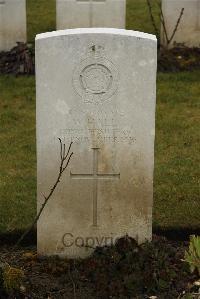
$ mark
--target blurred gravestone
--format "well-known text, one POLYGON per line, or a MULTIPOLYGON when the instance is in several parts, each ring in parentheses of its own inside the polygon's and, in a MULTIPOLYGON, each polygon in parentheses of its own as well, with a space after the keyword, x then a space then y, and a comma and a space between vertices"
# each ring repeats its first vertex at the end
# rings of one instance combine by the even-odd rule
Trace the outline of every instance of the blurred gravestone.
POLYGON ((0 0, 0 51, 5 51, 9 50, 16 45, 17 42, 26 42, 26 1, 24 0, 0 0))
POLYGON ((126 0, 57 0, 57 29, 83 28, 94 27, 122 28, 125 28, 126 8, 126 0))

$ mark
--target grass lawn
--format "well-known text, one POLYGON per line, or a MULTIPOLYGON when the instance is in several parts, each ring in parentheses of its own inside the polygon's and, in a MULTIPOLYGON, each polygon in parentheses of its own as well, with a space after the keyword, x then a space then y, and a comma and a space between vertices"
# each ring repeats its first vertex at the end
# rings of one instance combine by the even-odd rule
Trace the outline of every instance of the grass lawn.
POLYGON ((36 34, 44 32, 51 31, 55 30, 56 26, 56 0, 27 0, 27 20, 28 40, 29 42, 33 42, 36 34))
MULTIPOLYGON (((198 180, 199 164, 198 141, 199 133, 198 121, 199 111, 199 83, 200 71, 188 73, 164 74, 158 74, 157 97, 156 136, 155 163, 154 196, 154 227, 171 228, 198 228, 200 216, 198 180)), ((35 144, 35 77, 28 77, 0 76, 0 197, 0 232, 11 231, 24 228, 31 222, 36 212, 36 167, 35 144)), ((28 40, 33 42, 35 34, 44 31, 50 31, 55 29, 55 0, 28 0, 27 4, 28 10, 28 40)), ((145 0, 128 0, 127 28, 149 32, 153 32, 145 0)))
POLYGON ((36 210, 36 169, 35 146, 35 96, 34 77, 25 77, 17 78, 4 76, 0 76, 0 231, 11 231, 17 228, 26 226, 31 220, 36 210))
POLYGON ((158 74, 157 95, 156 139, 155 158, 154 204, 154 224, 163 227, 177 227, 185 228, 200 227, 200 191, 199 187, 200 163, 199 157, 200 129, 199 123, 200 119, 200 106, 199 95, 200 85, 199 83, 200 71, 195 71, 197 72, 172 74, 158 74))

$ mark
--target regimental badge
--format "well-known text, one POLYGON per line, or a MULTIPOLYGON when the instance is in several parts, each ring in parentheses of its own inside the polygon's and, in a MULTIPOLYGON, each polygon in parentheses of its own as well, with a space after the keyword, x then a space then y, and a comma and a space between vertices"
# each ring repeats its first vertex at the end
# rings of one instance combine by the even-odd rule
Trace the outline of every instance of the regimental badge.
POLYGON ((73 79, 73 84, 76 91, 81 98, 87 103, 100 103, 110 98, 116 91, 118 87, 119 78, 119 74, 117 69, 115 65, 109 60, 105 56, 105 52, 103 47, 98 45, 93 45, 89 48, 88 57, 80 62, 80 63, 76 68, 74 72, 73 79))

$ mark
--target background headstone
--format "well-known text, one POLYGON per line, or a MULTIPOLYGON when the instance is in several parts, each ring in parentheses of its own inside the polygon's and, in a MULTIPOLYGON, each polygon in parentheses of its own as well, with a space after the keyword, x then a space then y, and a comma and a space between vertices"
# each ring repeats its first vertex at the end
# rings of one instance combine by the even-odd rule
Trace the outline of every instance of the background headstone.
POLYGON ((0 0, 0 51, 4 51, 9 50, 16 45, 16 42, 26 42, 26 0, 0 0))
POLYGON ((57 0, 57 29, 83 28, 96 27, 122 28, 125 28, 126 16, 126 0, 57 0))
MULTIPOLYGON (((184 8, 184 12, 177 30, 175 35, 170 45, 173 46, 179 44, 191 47, 200 47, 200 0, 162 0, 162 8, 168 36, 171 36, 173 32, 180 14, 182 8, 184 8)), ((164 33, 163 28, 161 28, 161 44, 166 45, 166 39, 164 33)))
POLYGON ((115 29, 99 29, 73 29, 41 34, 36 37, 36 74, 37 96, 37 171, 38 193, 38 209, 43 202, 43 194, 47 193, 55 181, 58 173, 60 153, 58 138, 61 138, 68 146, 72 140, 74 156, 71 161, 69 169, 64 175, 58 188, 48 204, 38 223, 38 254, 57 254, 71 257, 86 256, 91 250, 80 245, 86 245, 95 246, 113 243, 117 238, 127 234, 141 242, 151 239, 152 231, 152 206, 153 186, 155 115, 156 83, 157 44, 155 36, 138 32, 115 29))

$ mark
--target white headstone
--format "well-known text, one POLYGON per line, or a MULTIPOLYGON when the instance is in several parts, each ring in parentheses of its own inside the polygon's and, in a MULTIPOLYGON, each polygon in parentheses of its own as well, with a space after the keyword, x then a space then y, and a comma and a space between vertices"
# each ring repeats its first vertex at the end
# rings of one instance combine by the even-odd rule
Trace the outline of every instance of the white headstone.
POLYGON ((36 74, 37 96, 37 171, 38 193, 38 210, 43 202, 43 194, 47 194, 57 177, 60 161, 59 137, 67 146, 73 141, 72 149, 74 153, 68 170, 64 175, 57 189, 46 208, 38 223, 38 254, 55 254, 71 257, 84 257, 92 252, 86 245, 92 246, 107 245, 113 242, 118 238, 127 234, 141 242, 151 239, 152 231, 152 206, 153 186, 155 115, 157 44, 155 36, 138 32, 115 29, 95 29, 73 29, 41 34, 36 37, 36 74))
MULTIPOLYGON (((176 26, 182 8, 184 8, 184 12, 174 37, 170 45, 171 47, 180 44, 191 47, 200 47, 200 0, 162 0, 162 8, 166 27, 169 38, 171 36, 176 26)), ((161 44, 166 45, 166 39, 163 28, 161 28, 161 44)))
POLYGON ((17 42, 26 42, 26 0, 0 0, 0 51, 4 51, 9 50, 16 45, 17 42))
POLYGON ((121 28, 125 28, 126 16, 126 0, 57 0, 57 29, 83 28, 94 27, 100 27, 121 28))

